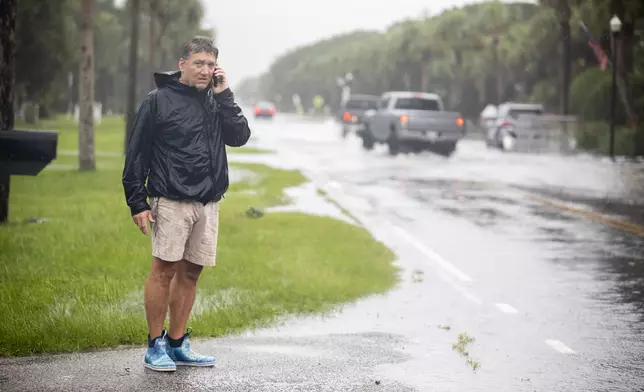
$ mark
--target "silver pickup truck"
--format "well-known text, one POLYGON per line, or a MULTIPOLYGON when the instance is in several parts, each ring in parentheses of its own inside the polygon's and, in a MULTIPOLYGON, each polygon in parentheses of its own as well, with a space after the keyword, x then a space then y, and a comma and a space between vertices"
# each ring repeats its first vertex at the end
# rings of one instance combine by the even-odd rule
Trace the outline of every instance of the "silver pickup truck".
POLYGON ((464 137, 466 130, 464 118, 457 112, 444 111, 442 99, 436 94, 417 92, 388 92, 382 95, 376 110, 372 110, 365 112, 364 126, 356 132, 362 139, 364 148, 370 150, 378 143, 387 144, 391 155, 399 154, 401 147, 408 147, 417 152, 428 149, 440 154, 448 156, 454 152, 458 141, 464 137))

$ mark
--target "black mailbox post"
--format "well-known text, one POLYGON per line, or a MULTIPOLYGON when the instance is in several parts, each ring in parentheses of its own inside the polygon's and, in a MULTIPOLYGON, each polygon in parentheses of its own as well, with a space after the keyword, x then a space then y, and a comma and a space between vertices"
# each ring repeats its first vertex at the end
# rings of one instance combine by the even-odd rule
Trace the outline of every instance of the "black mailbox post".
MULTIPOLYGON (((34 176, 39 174, 57 155, 57 149, 58 133, 51 131, 15 130, 5 130, 0 132, 0 177, 8 178, 13 175, 29 175, 34 176)), ((1 220, 7 220, 6 216, 0 217, 0 223, 4 223, 1 220)))

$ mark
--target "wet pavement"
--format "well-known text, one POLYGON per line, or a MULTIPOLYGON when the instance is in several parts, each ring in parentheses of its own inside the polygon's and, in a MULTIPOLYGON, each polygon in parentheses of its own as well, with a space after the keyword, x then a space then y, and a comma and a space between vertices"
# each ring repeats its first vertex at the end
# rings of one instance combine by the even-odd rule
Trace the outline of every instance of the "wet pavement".
POLYGON ((644 389, 644 237, 644 227, 639 225, 644 203, 644 164, 633 162, 611 162, 586 155, 565 157, 506 154, 486 149, 481 141, 465 140, 449 160, 429 153, 388 156, 383 147, 366 153, 356 138, 340 139, 338 127, 332 123, 279 116, 272 121, 253 121, 254 136, 250 145, 277 150, 277 155, 252 154, 232 159, 270 163, 280 167, 301 169, 313 182, 306 187, 290 190, 295 198, 308 194, 298 206, 330 214, 333 209, 313 196, 317 187, 397 253, 402 282, 389 294, 363 299, 327 316, 286 320, 283 325, 210 341, 195 342, 198 350, 217 353, 217 369, 181 369, 175 374, 155 374, 142 368, 143 349, 39 358, 0 359, 0 390, 36 390, 40 391, 97 390, 338 391, 632 391, 644 389))

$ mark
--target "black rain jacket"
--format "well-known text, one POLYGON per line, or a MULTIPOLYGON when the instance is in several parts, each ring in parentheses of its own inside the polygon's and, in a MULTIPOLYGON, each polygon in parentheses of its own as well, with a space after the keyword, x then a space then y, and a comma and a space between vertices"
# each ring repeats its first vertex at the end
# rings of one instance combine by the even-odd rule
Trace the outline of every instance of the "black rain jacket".
POLYGON ((176 200, 192 200, 206 203, 220 200, 229 187, 228 166, 225 145, 236 147, 245 145, 251 134, 247 121, 240 108, 235 102, 233 93, 229 88, 215 95, 210 87, 202 91, 179 82, 180 71, 154 73, 157 89, 150 92, 142 103, 135 117, 128 142, 122 180, 127 203, 133 216, 149 208, 148 197, 161 196, 176 200))

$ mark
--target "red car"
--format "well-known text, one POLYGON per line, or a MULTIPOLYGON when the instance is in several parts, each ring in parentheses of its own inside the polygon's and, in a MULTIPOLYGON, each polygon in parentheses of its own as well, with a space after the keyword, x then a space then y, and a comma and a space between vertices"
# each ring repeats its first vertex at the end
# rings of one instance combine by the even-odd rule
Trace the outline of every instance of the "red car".
POLYGON ((254 114, 255 118, 272 118, 276 114, 276 110, 275 105, 269 102, 258 102, 254 107, 254 114))

